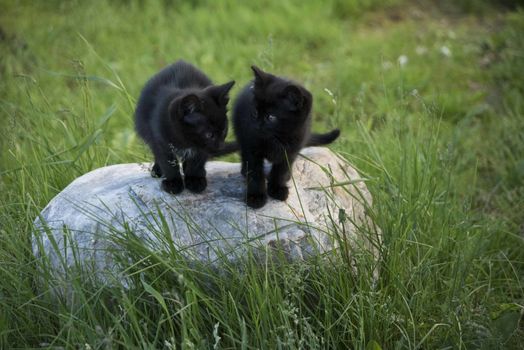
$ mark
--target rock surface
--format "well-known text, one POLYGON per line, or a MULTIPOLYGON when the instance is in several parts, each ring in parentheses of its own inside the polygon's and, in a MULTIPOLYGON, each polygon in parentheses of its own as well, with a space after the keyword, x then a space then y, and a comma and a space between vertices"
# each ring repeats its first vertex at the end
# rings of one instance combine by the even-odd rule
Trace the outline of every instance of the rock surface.
POLYGON ((325 148, 312 147, 303 149, 293 168, 293 179, 289 181, 290 194, 286 203, 270 199, 263 208, 254 210, 245 206, 245 180, 240 174, 240 164, 212 161, 206 164, 208 187, 202 194, 194 194, 186 190, 178 195, 171 195, 160 190, 161 179, 151 178, 148 164, 120 164, 97 169, 77 178, 50 202, 35 221, 36 232, 33 236, 33 249, 36 257, 47 256, 52 267, 62 269, 64 261, 69 267, 76 261, 87 262, 98 271, 111 271, 113 267, 110 250, 115 248, 114 234, 126 230, 132 231, 153 249, 177 249, 189 259, 215 264, 219 255, 232 260, 245 253, 247 247, 279 247, 291 259, 301 259, 310 254, 323 253, 333 248, 332 225, 338 225, 339 209, 343 208, 348 218, 345 222, 345 231, 350 240, 361 239, 354 225, 367 224, 363 202, 371 203, 371 196, 357 172, 344 160, 325 148), (172 239, 173 246, 165 243, 166 232, 172 239))

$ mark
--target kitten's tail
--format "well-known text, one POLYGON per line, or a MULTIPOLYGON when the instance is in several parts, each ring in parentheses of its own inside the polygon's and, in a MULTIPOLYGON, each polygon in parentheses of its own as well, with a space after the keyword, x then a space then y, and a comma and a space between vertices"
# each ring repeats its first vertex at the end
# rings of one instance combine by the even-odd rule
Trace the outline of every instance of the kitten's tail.
POLYGON ((340 130, 339 129, 335 129, 327 133, 321 134, 311 134, 309 139, 306 145, 309 146, 317 146, 329 144, 338 138, 340 134, 340 130))
POLYGON ((235 141, 236 142, 229 142, 225 143, 223 147, 220 149, 211 154, 212 157, 217 157, 225 155, 236 152, 240 150, 239 144, 235 141))
MULTIPOLYGON (((340 133, 340 129, 335 129, 327 133, 321 134, 311 134, 306 146, 316 146, 325 145, 331 143, 339 137, 340 133)), ((225 143, 223 147, 216 151, 211 154, 212 157, 218 157, 236 152, 238 152, 240 149, 239 143, 235 141, 233 142, 229 142, 225 143)))

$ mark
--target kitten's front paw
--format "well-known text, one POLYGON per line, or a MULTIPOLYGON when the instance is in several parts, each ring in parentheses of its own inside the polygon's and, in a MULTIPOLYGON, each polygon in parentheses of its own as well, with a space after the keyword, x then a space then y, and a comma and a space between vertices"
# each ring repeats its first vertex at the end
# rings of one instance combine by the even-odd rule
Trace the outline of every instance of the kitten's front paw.
POLYGON ((274 185, 270 183, 268 185, 268 194, 273 198, 282 201, 284 201, 288 198, 289 192, 288 186, 274 185))
POLYGON ((163 180, 162 183, 162 189, 167 192, 173 194, 178 194, 183 191, 184 188, 183 183, 181 179, 176 179, 178 180, 163 180))
POLYGON ((151 176, 154 178, 160 178, 162 175, 159 165, 156 163, 155 163, 152 168, 151 171, 151 176))
POLYGON ((205 177, 185 177, 185 184, 186 188, 192 192, 197 193, 199 193, 205 190, 207 186, 207 181, 205 177))
POLYGON ((255 209, 263 207, 266 204, 267 200, 267 195, 264 193, 259 193, 249 194, 248 192, 247 199, 247 205, 250 207, 255 209))

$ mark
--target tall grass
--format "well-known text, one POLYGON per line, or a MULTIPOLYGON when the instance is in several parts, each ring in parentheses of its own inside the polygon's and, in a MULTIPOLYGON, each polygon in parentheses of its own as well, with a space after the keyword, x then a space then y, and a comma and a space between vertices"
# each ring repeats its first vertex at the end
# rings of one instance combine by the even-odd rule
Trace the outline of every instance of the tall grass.
POLYGON ((5 2, 1 11, 0 104, 1 110, 0 175, 0 347, 97 348, 375 348, 518 348, 522 342, 523 286, 524 163, 522 66, 524 21, 522 12, 503 12, 487 3, 481 17, 463 10, 448 18, 437 6, 419 7, 416 2, 391 1, 384 10, 377 2, 274 2, 250 3, 193 1, 180 4, 132 1, 111 2, 101 1, 60 3, 5 2), (368 213, 384 235, 377 263, 367 254, 354 254, 349 261, 343 248, 336 251, 329 260, 313 259, 295 264, 267 258, 263 263, 247 254, 241 274, 237 267, 224 261, 223 273, 188 263, 177 250, 154 251, 131 231, 114 232, 115 242, 126 248, 113 253, 124 268, 125 280, 106 284, 78 266, 67 272, 73 278, 67 295, 55 299, 51 290, 63 282, 47 268, 45 259, 36 261, 31 250, 32 222, 48 201, 76 177, 110 163, 148 161, 150 154, 134 135, 132 123, 133 103, 143 82, 160 67, 181 56, 195 63, 218 82, 234 78, 242 85, 250 79, 250 63, 304 82, 315 96, 314 128, 322 131, 340 125, 343 136, 331 147, 357 166, 367 181, 375 203, 368 213), (402 54, 409 59, 405 66, 398 63, 402 54), (372 278, 378 263, 378 279, 372 278))

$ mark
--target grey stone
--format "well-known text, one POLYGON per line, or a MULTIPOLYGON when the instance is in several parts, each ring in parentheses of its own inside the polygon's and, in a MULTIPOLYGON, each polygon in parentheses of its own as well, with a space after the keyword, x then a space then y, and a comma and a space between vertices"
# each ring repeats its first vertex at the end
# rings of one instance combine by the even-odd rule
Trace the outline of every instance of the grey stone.
POLYGON ((351 242, 359 242, 360 246, 371 247, 369 237, 355 226, 370 226, 364 208, 371 205, 371 195, 356 170, 343 159, 326 148, 305 148, 294 164, 289 197, 285 202, 270 199, 263 208, 255 210, 245 206, 245 180, 240 174, 240 164, 212 161, 206 164, 208 187, 202 194, 194 194, 186 190, 177 196, 162 191, 160 186, 161 179, 152 178, 149 169, 151 164, 119 164, 96 169, 76 179, 54 198, 50 202, 35 221, 35 233, 33 237, 33 249, 36 257, 47 256, 50 266, 59 270, 80 263, 93 268, 100 274, 116 272, 111 251, 122 249, 113 238, 126 230, 134 233, 151 249, 176 249, 188 259, 219 266, 222 257, 233 260, 243 255, 250 246, 256 249, 279 249, 290 259, 302 259, 311 254, 327 253, 337 245, 331 232, 342 232, 342 225, 347 239, 351 242), (342 208, 347 219, 342 224, 339 220, 342 208))

